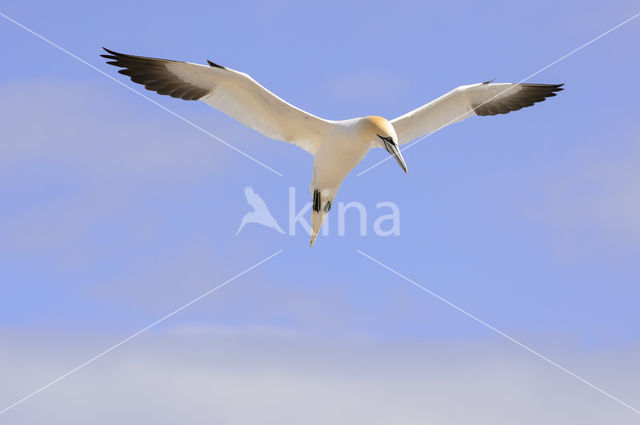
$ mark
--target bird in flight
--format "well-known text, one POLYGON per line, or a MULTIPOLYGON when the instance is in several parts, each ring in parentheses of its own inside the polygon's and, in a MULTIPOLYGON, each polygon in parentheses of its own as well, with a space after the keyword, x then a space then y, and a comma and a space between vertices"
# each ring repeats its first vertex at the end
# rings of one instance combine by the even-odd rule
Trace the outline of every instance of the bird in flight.
POLYGON ((284 235, 284 230, 280 227, 274 217, 273 217, 263 199, 256 193, 255 193, 251 187, 247 186, 244 191, 247 202, 253 209, 253 211, 249 212, 242 217, 241 223, 236 233, 236 237, 245 225, 245 224, 252 223, 257 223, 273 229, 284 235))
POLYGON ((208 65, 124 54, 105 49, 107 53, 100 56, 108 59, 107 63, 122 68, 118 72, 130 77, 132 81, 160 94, 188 100, 200 100, 232 117, 241 123, 273 139, 289 142, 298 146, 314 156, 312 179, 310 189, 312 200, 312 232, 310 246, 312 246, 342 182, 347 175, 364 157, 372 147, 381 147, 391 154, 406 174, 407 168, 399 147, 448 125, 475 115, 479 116, 505 114, 540 102, 562 90, 562 84, 495 83, 487 82, 461 86, 422 106, 390 121, 377 115, 338 121, 326 120, 295 107, 266 89, 247 74, 207 61, 208 65))

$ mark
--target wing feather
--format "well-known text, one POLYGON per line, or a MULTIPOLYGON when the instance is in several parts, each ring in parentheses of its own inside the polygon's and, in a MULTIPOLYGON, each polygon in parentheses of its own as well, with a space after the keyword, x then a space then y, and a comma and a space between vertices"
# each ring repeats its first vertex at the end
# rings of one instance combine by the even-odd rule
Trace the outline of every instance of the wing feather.
POLYGON ((488 82, 464 86, 461 86, 425 105, 391 121, 398 136, 400 144, 405 144, 446 126, 463 120, 474 115, 483 116, 509 113, 535 104, 555 95, 562 90, 562 84, 532 84, 502 83, 494 84, 488 82))
POLYGON ((107 63, 122 68, 118 72, 129 77, 132 81, 160 94, 188 100, 200 100, 230 116, 245 125, 273 139, 290 142, 313 154, 317 151, 323 135, 329 128, 329 122, 293 106, 266 89, 248 75, 208 61, 209 66, 191 63, 123 54, 106 49, 107 54, 101 56, 108 59, 107 63))

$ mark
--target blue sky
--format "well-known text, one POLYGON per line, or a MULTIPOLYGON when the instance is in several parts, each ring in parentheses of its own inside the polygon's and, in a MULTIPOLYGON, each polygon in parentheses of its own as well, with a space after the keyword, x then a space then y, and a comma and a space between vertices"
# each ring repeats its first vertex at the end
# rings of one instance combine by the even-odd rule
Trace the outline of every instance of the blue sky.
MULTIPOLYGON (((0 198, 4 207, 0 211, 0 321, 6 370, 31 369, 33 378, 3 390, 1 404, 7 404, 280 249, 283 253, 167 321, 137 343, 121 347, 118 359, 142 366, 144 352, 171 345, 176 332, 197 339, 204 333, 211 344, 238 336, 229 355, 265 347, 256 370, 269 370, 269 356, 306 352, 308 344, 317 344, 315 355, 327 354, 336 370, 353 364, 352 343, 389 353, 386 360, 424 353, 430 364, 452 367, 441 359, 455 347, 473 346, 467 353, 492 352, 518 366, 525 379, 496 367, 506 381, 493 395, 517 386, 544 387, 564 373, 537 359, 355 252, 359 249, 502 330, 638 406, 640 395, 630 384, 639 367, 631 353, 637 353, 640 337, 640 214, 637 79, 640 21, 633 21, 534 77, 531 82, 567 84, 561 95, 529 109, 499 117, 472 118, 438 132, 404 153, 410 173, 404 175, 392 160, 361 176, 355 176, 387 155, 383 150, 372 151, 344 183, 336 200, 362 202, 368 209, 371 230, 378 202, 393 201, 401 208, 399 237, 359 236, 356 216, 348 216, 346 237, 337 236, 335 227, 311 249, 301 227, 293 237, 254 225, 233 236, 248 207, 242 190, 249 184, 263 197, 282 226, 287 226, 289 187, 296 187, 297 204, 307 203, 313 158, 296 147, 270 140, 201 103, 183 102, 145 92, 153 99, 281 172, 275 175, 5 19, 0 19, 0 37, 4 58, 0 73, 0 198), (61 352, 38 370, 24 351, 61 352)), ((248 73, 279 96, 319 116, 337 120, 366 115, 399 116, 457 86, 496 78, 498 82, 519 81, 638 12, 635 2, 558 2, 352 3, 236 2, 232 5, 207 2, 158 3, 113 1, 99 4, 64 2, 8 2, 0 11, 139 91, 98 57, 101 45, 122 52, 198 62, 211 61, 248 73)), ((578 406, 594 398, 607 416, 619 415, 619 423, 631 423, 635 414, 576 381, 562 381, 578 406)), ((65 418, 55 405, 34 398, 8 413, 13 423, 29 423, 29 412, 44 411, 65 418)), ((491 400, 483 401, 484 421, 516 420, 491 400)), ((308 363, 288 369, 283 356, 281 373, 301 381, 308 363)), ((171 360, 185 363, 197 349, 189 340, 171 360)), ((84 392, 86 377, 68 377, 74 391, 84 392)), ((562 420, 586 422, 573 406, 562 420)), ((444 424, 461 420, 446 410, 438 418, 444 424)), ((198 356, 202 370, 217 370, 198 356)), ((429 372, 415 361, 416 376, 429 372)), ((108 371, 109 357, 96 370, 108 371)), ((491 382, 482 373, 473 382, 491 382)), ((119 401, 117 392, 100 395, 119 401)))

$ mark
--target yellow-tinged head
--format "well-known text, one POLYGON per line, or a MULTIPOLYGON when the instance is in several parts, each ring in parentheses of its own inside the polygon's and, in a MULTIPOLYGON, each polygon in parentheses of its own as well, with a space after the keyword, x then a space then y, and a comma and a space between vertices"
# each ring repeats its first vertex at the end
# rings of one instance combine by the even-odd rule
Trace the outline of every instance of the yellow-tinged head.
POLYGON ((372 140, 380 146, 387 150, 397 161, 406 174, 407 171, 407 166, 401 154, 398 143, 398 138, 394 128, 390 121, 378 116, 368 116, 361 119, 361 127, 367 140, 372 140))
POLYGON ((369 116, 362 118, 361 123, 363 125, 364 129, 373 134, 380 136, 387 137, 392 137, 397 143, 397 138, 396 133, 391 122, 384 118, 377 116, 369 116))

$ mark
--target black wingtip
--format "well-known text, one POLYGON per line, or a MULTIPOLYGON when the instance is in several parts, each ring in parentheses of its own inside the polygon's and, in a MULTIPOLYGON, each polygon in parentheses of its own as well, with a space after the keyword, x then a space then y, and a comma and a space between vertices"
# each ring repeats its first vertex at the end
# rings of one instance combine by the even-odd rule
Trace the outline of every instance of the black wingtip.
POLYGON ((223 69, 225 69, 226 68, 209 60, 207 60, 207 63, 212 67, 223 69))
MULTIPOLYGON (((117 60, 120 55, 120 54, 114 51, 108 49, 103 46, 102 49, 108 53, 110 54, 106 55, 108 54, 104 54, 98 55, 101 57, 106 59, 115 60, 113 59, 117 60)), ((115 63, 110 63, 108 64, 115 65, 115 63)))
POLYGON ((523 87, 527 87, 536 90, 546 90, 550 93, 553 93, 558 92, 564 90, 563 85, 564 87, 564 83, 556 84, 545 84, 527 83, 523 83, 522 85, 523 87))
POLYGON ((549 85, 551 88, 551 95, 555 96, 555 93, 559 92, 564 90, 565 89, 561 86, 564 86, 564 83, 560 83, 562 84, 557 84, 549 85))

